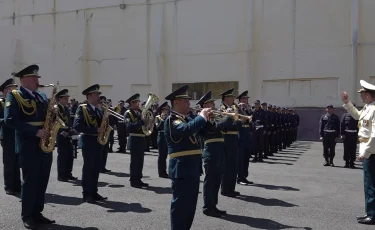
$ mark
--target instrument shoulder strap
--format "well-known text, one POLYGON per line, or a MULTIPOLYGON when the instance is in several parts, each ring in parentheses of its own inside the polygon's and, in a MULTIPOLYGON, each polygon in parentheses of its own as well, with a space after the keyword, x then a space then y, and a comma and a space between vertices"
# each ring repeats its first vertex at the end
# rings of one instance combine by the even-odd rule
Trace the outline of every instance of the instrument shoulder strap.
POLYGON ((125 113, 128 113, 133 123, 134 121, 134 123, 137 122, 137 120, 134 115, 129 108, 125 113))

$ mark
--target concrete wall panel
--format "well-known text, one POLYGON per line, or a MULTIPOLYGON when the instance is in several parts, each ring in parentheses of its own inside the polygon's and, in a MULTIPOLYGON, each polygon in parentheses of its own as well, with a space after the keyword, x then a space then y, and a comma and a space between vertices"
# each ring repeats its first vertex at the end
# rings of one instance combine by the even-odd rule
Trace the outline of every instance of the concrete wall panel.
POLYGON ((375 5, 375 1, 371 0, 360 0, 359 3, 359 12, 360 10, 359 19, 359 31, 358 35, 360 43, 375 43, 374 17, 375 5))

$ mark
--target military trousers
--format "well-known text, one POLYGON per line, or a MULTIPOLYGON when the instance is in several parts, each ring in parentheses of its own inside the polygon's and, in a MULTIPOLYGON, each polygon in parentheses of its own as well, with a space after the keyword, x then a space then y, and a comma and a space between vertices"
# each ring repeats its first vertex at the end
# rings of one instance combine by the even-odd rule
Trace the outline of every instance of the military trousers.
POLYGON ((253 136, 253 145, 255 157, 261 157, 263 151, 264 145, 264 129, 262 128, 258 128, 254 131, 253 136))
POLYGON ((222 179, 221 188, 221 192, 224 193, 229 193, 235 191, 236 182, 238 171, 238 136, 234 134, 225 134, 224 137, 225 162, 224 173, 222 179))
POLYGON ((57 151, 58 155, 57 156, 57 170, 58 178, 66 178, 70 176, 72 176, 73 163, 74 159, 73 152, 74 151, 73 146, 69 137, 65 137, 62 135, 58 135, 57 140, 57 151))
POLYGON ((167 165, 168 149, 166 141, 164 136, 164 132, 159 131, 158 134, 157 138, 158 154, 158 172, 159 176, 167 174, 167 165))
POLYGON ((110 146, 109 148, 110 143, 108 141, 108 143, 104 145, 102 149, 101 164, 101 170, 107 169, 106 168, 106 166, 108 155, 109 150, 110 146))
POLYGON ((210 209, 215 208, 218 203, 218 195, 220 187, 221 181, 222 176, 224 171, 224 158, 225 160, 224 143, 222 142, 213 142, 205 144, 203 152, 203 164, 205 172, 205 176, 203 186, 203 202, 204 200, 203 210, 207 210, 210 209))
MULTIPOLYGON (((20 164, 22 171, 23 179, 21 195, 22 199, 22 207, 21 216, 23 221, 27 221, 31 218, 39 217, 44 208, 45 194, 47 187, 49 179, 52 161, 52 153, 44 153, 39 147, 39 142, 35 140, 35 146, 31 148, 25 148, 25 149, 20 151, 20 164)), ((31 145, 27 146, 31 147, 31 145)))
POLYGON ((357 147, 358 135, 357 133, 345 132, 345 136, 343 141, 344 149, 344 154, 343 158, 345 162, 346 161, 353 163, 356 159, 356 153, 357 147))
POLYGON ((189 230, 191 227, 194 219, 198 197, 199 192, 200 178, 198 177, 194 177, 192 178, 172 178, 172 196, 170 217, 171 219, 171 230, 189 230))
POLYGON ((98 191, 98 183, 99 175, 101 167, 101 162, 102 152, 103 146, 99 144, 97 140, 97 136, 83 135, 81 138, 83 159, 82 180, 83 196, 94 196, 98 191))
POLYGON ((268 156, 270 153, 269 149, 270 137, 269 131, 265 131, 264 133, 263 144, 263 149, 264 155, 268 156))
POLYGON ((137 183, 141 182, 144 162, 144 157, 146 141, 144 137, 132 136, 130 133, 129 138, 129 147, 131 156, 130 167, 130 182, 133 183, 137 183))
POLYGON ((15 142, 14 138, 10 139, 1 140, 1 143, 3 151, 3 164, 4 188, 6 191, 19 192, 21 191, 21 186, 19 158, 19 154, 15 154, 15 142))
POLYGON ((324 132, 323 141, 323 155, 325 159, 333 159, 335 156, 335 150, 337 133, 335 132, 324 132))
POLYGON ((270 152, 271 154, 276 153, 277 149, 276 148, 276 130, 272 131, 271 130, 270 139, 270 146, 269 144, 270 152))
POLYGON ((114 143, 114 130, 112 130, 109 135, 108 143, 109 145, 109 150, 111 150, 112 151, 114 143))
POLYGON ((122 122, 118 122, 117 125, 118 142, 119 144, 119 151, 124 152, 126 151, 126 146, 127 142, 126 135, 126 127, 124 123, 122 122))
POLYGON ((364 159, 363 163, 364 183, 365 203, 365 210, 367 215, 372 218, 375 218, 375 155, 372 154, 368 159, 364 159))
POLYGON ((251 151, 252 143, 251 137, 250 137, 246 140, 240 140, 239 143, 239 158, 238 166, 239 164, 238 171, 238 179, 245 179, 248 177, 249 173, 248 169, 249 167, 249 163, 251 151))

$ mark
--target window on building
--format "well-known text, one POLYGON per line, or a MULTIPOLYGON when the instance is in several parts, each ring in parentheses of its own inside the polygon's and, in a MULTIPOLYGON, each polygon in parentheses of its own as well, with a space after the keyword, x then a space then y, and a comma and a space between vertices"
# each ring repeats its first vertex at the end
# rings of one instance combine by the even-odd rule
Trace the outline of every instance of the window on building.
POLYGON ((230 81, 226 82, 208 82, 186 83, 173 83, 172 85, 172 89, 173 91, 184 85, 188 85, 189 87, 188 94, 192 99, 193 100, 199 100, 206 92, 211 91, 212 91, 212 96, 217 99, 220 99, 219 94, 231 88, 235 88, 233 94, 238 95, 238 85, 239 85, 238 81, 230 81))

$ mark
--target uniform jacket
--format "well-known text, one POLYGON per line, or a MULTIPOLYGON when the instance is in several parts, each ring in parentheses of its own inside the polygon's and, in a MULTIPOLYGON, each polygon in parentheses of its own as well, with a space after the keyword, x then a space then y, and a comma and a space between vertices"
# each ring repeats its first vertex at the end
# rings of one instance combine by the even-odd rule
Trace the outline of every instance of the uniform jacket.
POLYGON ((125 113, 124 118, 125 116, 125 120, 127 131, 128 133, 139 134, 144 134, 142 128, 142 127, 144 124, 144 123, 141 119, 141 114, 140 110, 138 110, 128 109, 125 113))
POLYGON ((102 117, 103 115, 100 109, 96 108, 96 110, 89 104, 81 104, 77 109, 74 122, 73 127, 77 132, 89 135, 97 135, 98 133, 98 129, 101 125, 102 117))
POLYGON ((358 121, 353 118, 350 114, 350 113, 346 112, 348 113, 343 114, 341 121, 341 135, 345 135, 347 133, 344 131, 348 130, 352 131, 353 134, 357 134, 358 132, 358 121), (355 131, 357 132, 354 132, 355 131))
POLYGON ((336 134, 339 135, 340 133, 340 121, 339 117, 336 114, 332 113, 329 117, 329 114, 327 113, 323 115, 320 120, 320 128, 319 132, 321 137, 325 136, 324 135, 324 131, 327 130, 332 130, 336 131, 336 134))

